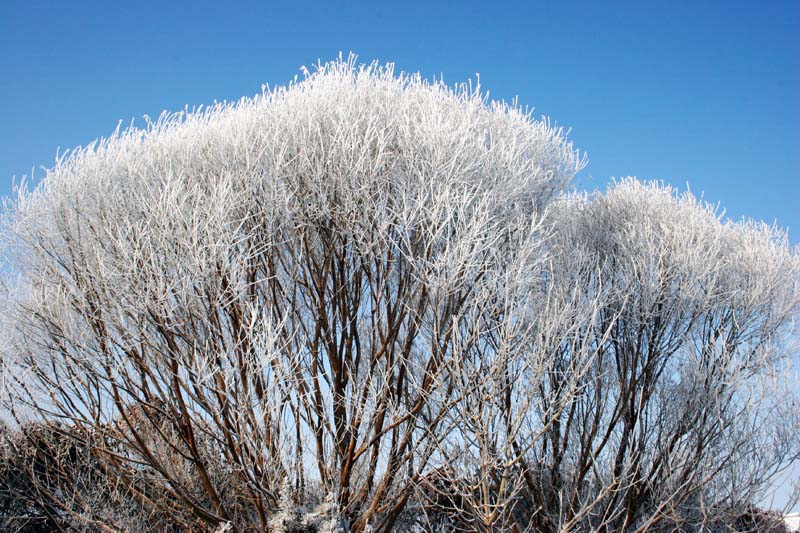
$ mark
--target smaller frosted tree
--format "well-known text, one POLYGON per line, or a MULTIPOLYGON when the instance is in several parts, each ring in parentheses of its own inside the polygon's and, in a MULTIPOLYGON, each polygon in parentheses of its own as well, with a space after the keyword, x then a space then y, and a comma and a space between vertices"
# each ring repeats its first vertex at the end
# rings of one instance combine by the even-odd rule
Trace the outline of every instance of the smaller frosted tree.
POLYGON ((468 374, 477 394, 472 402, 468 393, 458 407, 466 450, 453 445, 453 465, 464 451, 471 456, 466 468, 446 472, 448 490, 435 493, 462 507, 458 517, 464 529, 529 528, 535 531, 687 531, 724 530, 752 511, 753 502, 761 501, 775 474, 800 456, 798 399, 787 371, 793 350, 791 326, 798 313, 800 262, 787 243, 786 234, 763 224, 722 222, 712 207, 668 187, 626 179, 613 184, 605 194, 563 196, 552 203, 544 232, 548 235, 546 276, 540 300, 525 303, 516 325, 530 317, 533 342, 511 366, 491 358, 503 352, 492 346, 489 367, 468 374), (517 366, 522 359, 539 370, 532 381, 517 366))

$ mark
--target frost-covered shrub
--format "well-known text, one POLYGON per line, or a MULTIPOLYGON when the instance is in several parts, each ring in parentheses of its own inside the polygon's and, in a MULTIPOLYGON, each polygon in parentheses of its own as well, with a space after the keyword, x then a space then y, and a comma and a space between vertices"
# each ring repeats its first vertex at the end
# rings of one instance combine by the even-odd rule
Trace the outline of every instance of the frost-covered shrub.
POLYGON ((23 191, 5 216, 3 356, 10 407, 75 438, 93 434, 91 453, 105 476, 178 529, 425 529, 421 516, 474 530, 569 530, 704 527, 712 509, 741 509, 796 452, 797 414, 778 399, 790 325, 798 310, 798 257, 778 230, 750 223, 724 224, 707 205, 658 185, 624 179, 604 194, 576 195, 564 192, 584 162, 559 129, 513 106, 489 101, 476 87, 452 88, 384 67, 339 60, 321 66, 302 80, 237 103, 163 116, 143 129, 132 128, 60 158, 34 191, 23 191))

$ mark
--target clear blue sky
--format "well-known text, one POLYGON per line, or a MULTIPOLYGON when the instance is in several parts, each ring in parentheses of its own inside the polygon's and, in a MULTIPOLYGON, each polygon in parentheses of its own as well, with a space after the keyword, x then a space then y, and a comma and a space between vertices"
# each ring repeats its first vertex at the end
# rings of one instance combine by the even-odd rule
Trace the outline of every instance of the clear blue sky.
POLYGON ((576 146, 589 155, 589 165, 578 184, 588 188, 603 188, 611 176, 633 175, 685 186, 726 208, 732 217, 750 216, 789 227, 794 242, 800 241, 800 181, 800 1, 640 2, 409 2, 219 2, 82 2, 3 0, 0 4, 0 194, 9 194, 12 180, 51 164, 57 148, 70 148, 111 132, 120 120, 140 119, 142 115, 258 93, 262 83, 286 83, 304 66, 353 50, 363 60, 395 61, 399 68, 458 82, 480 73, 483 86, 496 98, 513 98, 571 129, 576 146))
POLYGON ((0 195, 10 194, 12 178, 51 164, 57 148, 69 148, 110 133, 120 121, 258 93, 263 83, 283 84, 299 73, 297 68, 353 51, 363 60, 394 61, 400 69, 460 82, 480 72, 482 84, 496 98, 513 98, 571 129, 576 146, 589 155, 589 165, 578 181, 583 188, 603 188, 611 176, 635 176, 686 186, 725 207, 733 218, 748 216, 788 226, 793 242, 800 242, 800 41, 800 1, 588 2, 391 2, 202 2, 117 2, 1 0, 0 15, 0 195))

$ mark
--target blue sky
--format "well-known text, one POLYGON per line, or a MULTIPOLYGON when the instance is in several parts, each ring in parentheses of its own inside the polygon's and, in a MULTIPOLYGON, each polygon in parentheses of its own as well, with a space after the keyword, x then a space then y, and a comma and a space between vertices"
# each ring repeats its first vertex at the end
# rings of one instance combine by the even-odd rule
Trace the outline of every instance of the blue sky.
POLYGON ((85 144, 114 130, 118 122, 191 106, 259 93, 262 83, 283 84, 299 73, 299 67, 355 51, 363 61, 394 61, 400 69, 459 83, 480 72, 481 82, 494 98, 514 99, 570 129, 575 146, 588 154, 590 164, 577 181, 581 188, 603 188, 612 176, 630 175, 685 186, 726 208, 731 217, 749 216, 788 227, 793 242, 800 242, 800 175, 800 1, 600 2, 372 2, 164 2, 53 2, 1 0, 0 17, 0 195, 10 194, 12 179, 51 165, 57 150, 85 144))
POLYGON ((604 187, 611 176, 631 175, 686 186, 725 207, 732 217, 750 216, 789 227, 793 242, 800 242, 800 214, 795 205, 800 192, 800 97, 800 1, 751 2, 527 2, 511 3, 337 2, 318 3, 208 2, 54 2, 4 0, 0 5, 0 194, 9 194, 12 180, 52 163, 57 148, 67 149, 111 132, 119 122, 194 105, 256 94, 263 83, 282 84, 293 78, 299 67, 352 51, 363 60, 393 61, 401 68, 458 83, 480 72, 482 85, 496 98, 513 98, 571 129, 576 146, 588 154, 589 164, 577 184, 590 189, 604 187))
POLYGON ((518 2, 398 3, 358 2, 167 2, 49 2, 5 0, 0 5, 0 118, 0 194, 9 194, 12 180, 52 163, 57 148, 66 149, 110 133, 119 122, 194 105, 256 94, 263 83, 282 84, 294 77, 300 66, 336 57, 340 51, 358 53, 360 60, 394 61, 400 69, 459 82, 480 73, 482 85, 496 98, 513 98, 571 129, 575 145, 588 154, 589 164, 577 184, 585 189, 603 188, 611 176, 633 175, 685 186, 726 208, 731 217, 749 216, 788 227, 794 243, 800 241, 800 214, 796 208, 800 162, 800 40, 800 1, 736 2, 518 2))

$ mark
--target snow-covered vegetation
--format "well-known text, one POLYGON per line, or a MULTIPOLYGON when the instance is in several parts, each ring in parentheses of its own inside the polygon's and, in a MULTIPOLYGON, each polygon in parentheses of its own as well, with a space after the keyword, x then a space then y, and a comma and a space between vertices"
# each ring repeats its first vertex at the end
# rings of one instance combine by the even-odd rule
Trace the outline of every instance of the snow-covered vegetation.
POLYGON ((323 64, 299 81, 232 104, 163 116, 143 129, 129 129, 62 157, 34 191, 23 191, 5 217, 3 351, 7 408, 19 425, 5 432, 1 482, 17 507, 5 506, 6 515, 32 510, 59 527, 120 530, 321 531, 455 530, 480 531, 696 531, 727 527, 750 510, 776 473, 798 456, 800 419, 786 375, 792 324, 800 308, 800 258, 782 232, 759 223, 722 221, 714 209, 687 193, 630 178, 617 181, 604 193, 571 194, 570 182, 585 163, 560 129, 515 107, 488 101, 477 86, 450 87, 375 64, 358 67, 353 59, 323 64))

